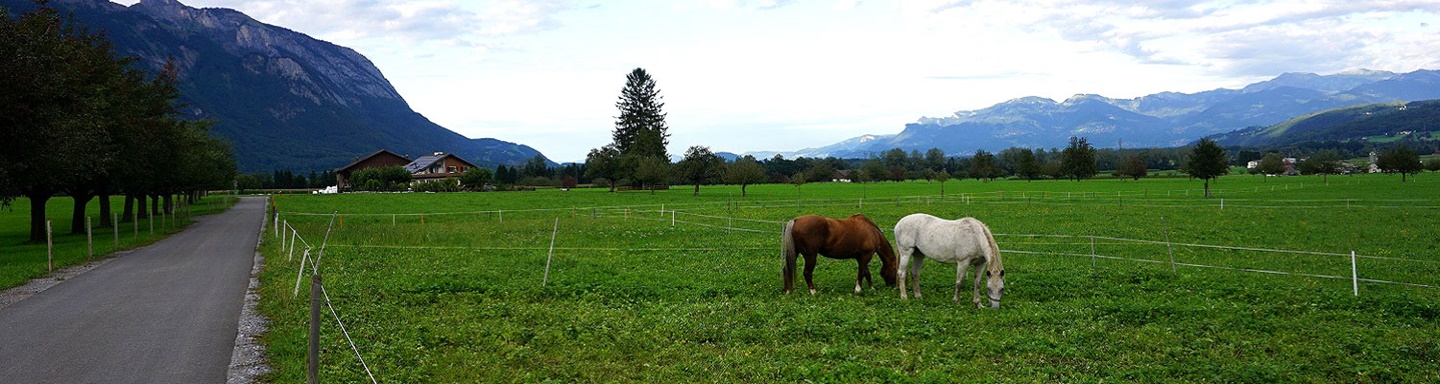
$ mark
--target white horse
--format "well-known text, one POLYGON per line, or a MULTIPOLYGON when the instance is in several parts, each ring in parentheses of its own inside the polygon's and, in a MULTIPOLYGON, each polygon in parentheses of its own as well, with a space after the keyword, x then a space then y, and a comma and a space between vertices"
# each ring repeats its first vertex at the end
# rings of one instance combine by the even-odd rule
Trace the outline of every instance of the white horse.
POLYGON ((957 220, 945 220, 927 214, 917 213, 905 217, 898 221, 895 227, 895 240, 899 253, 898 279, 901 299, 907 299, 906 285, 912 275, 915 298, 920 299, 920 273, 923 262, 927 257, 941 262, 957 264, 956 286, 953 301, 958 302, 967 267, 976 265, 973 302, 979 307, 984 308, 980 296, 982 276, 986 277, 987 296, 991 308, 998 308, 1004 289, 1004 271, 998 247, 989 228, 978 220, 968 217, 957 220), (911 267, 912 255, 915 263, 911 267))

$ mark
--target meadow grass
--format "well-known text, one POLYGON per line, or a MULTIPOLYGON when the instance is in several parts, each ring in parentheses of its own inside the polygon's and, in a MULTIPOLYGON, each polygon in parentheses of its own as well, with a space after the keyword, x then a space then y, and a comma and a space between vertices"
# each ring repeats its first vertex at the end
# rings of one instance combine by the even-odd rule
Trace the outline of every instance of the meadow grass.
MULTIPOLYGON (((319 270, 340 317, 380 382, 698 381, 703 382, 1149 381, 1426 382, 1440 375, 1440 287, 1440 223, 1440 196, 1432 173, 1402 183, 1393 175, 1270 178, 1229 175, 1212 184, 1217 197, 1200 197, 1200 181, 1183 179, 1056 181, 949 181, 942 198, 939 182, 751 186, 743 198, 735 186, 703 186, 698 197, 687 187, 651 193, 589 189, 499 193, 373 194, 275 197, 281 220, 302 236, 293 255, 271 232, 266 234, 261 310, 273 321, 264 339, 274 372, 265 378, 276 383, 303 381, 308 297, 292 297, 304 244, 327 244, 319 270), (888 231, 900 217, 915 212, 981 218, 997 233, 1007 272, 1006 294, 1000 310, 980 310, 969 304, 969 287, 954 304, 954 266, 927 262, 923 275, 924 300, 901 301, 893 286, 853 293, 855 263, 821 258, 815 273, 819 295, 780 294, 778 235, 783 221, 808 212, 837 217, 863 212, 888 231), (1358 298, 1351 291, 1349 251, 1359 253, 1359 277, 1408 284, 1361 282, 1358 298), (1187 246, 1183 243, 1322 253, 1308 254, 1187 246), (1339 279, 1218 269, 1212 267, 1343 277, 1339 279), (547 284, 542 286, 552 233, 556 235, 547 284), (324 241, 333 212, 335 225, 324 241)), ((324 326, 321 378, 333 382, 369 381, 327 310, 324 326)))
MULTIPOLYGON (((92 221, 93 257, 85 233, 71 234, 73 202, 68 196, 50 198, 46 205, 46 214, 52 225, 54 268, 58 269, 110 256, 115 252, 136 248, 153 243, 181 230, 192 222, 181 215, 172 223, 169 215, 154 217, 154 234, 149 219, 120 223, 119 228, 101 227, 98 198, 87 205, 87 211, 92 221)), ((48 275, 47 246, 44 242, 35 243, 29 242, 30 204, 29 199, 21 198, 12 203, 11 209, 0 211, 0 249, 0 290, 24 284, 30 279, 48 275)), ((223 212, 232 204, 220 196, 210 196, 191 206, 191 217, 223 212)), ((111 198, 113 213, 120 213, 124 199, 122 195, 111 198)))

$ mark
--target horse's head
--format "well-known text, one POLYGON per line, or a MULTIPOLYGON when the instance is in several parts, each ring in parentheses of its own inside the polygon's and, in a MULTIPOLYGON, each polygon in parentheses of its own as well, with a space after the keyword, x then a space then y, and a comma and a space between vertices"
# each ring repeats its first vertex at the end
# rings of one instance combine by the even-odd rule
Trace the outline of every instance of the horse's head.
POLYGON ((1004 291, 1004 270, 1001 269, 997 272, 990 270, 986 270, 986 292, 990 308, 999 308, 1001 299, 1004 291))

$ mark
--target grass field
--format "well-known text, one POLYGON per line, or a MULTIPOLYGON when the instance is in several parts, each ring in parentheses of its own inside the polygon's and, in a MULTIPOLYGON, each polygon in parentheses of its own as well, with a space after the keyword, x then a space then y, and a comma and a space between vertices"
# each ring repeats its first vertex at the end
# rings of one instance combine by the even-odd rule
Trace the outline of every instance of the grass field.
MULTIPOLYGON (((53 223, 54 267, 58 269, 105 257, 116 251, 131 249, 150 244, 181 230, 191 222, 182 215, 173 223, 169 216, 155 216, 153 235, 149 219, 123 223, 117 228, 100 226, 98 199, 87 206, 87 211, 92 220, 93 256, 85 233, 70 234, 73 200, 63 196, 50 199, 46 204, 47 218, 53 223)), ((12 203, 12 209, 0 211, 0 252, 0 290, 20 285, 33 278, 45 276, 48 272, 46 243, 29 243, 30 201, 22 198, 12 203)), ((191 217, 221 212, 230 206, 223 197, 212 195, 191 206, 191 217)), ((124 201, 124 197, 112 197, 112 208, 118 215, 124 201)))
MULTIPOLYGON (((1439 178, 1427 172, 1402 185, 1398 176, 1372 175, 1274 178, 1229 175, 1213 185, 1218 196, 1201 198, 1199 181, 1176 179, 1061 181, 950 181, 941 198, 940 183, 810 184, 753 186, 744 198, 734 186, 704 186, 699 197, 678 186, 670 191, 610 193, 600 190, 433 194, 360 194, 276 197, 276 208, 303 240, 293 256, 268 232, 261 309, 273 321, 265 342, 276 382, 300 382, 304 377, 308 297, 292 295, 305 242, 318 250, 333 212, 337 213, 320 268, 329 298, 379 382, 643 382, 1070 381, 1429 382, 1440 376, 1440 253, 1439 178), (837 217, 863 212, 885 228, 912 212, 981 218, 995 231, 1005 258, 1007 287, 1001 310, 980 310, 968 304, 968 288, 959 305, 951 302, 954 266, 928 262, 923 277, 924 300, 901 301, 893 286, 853 294, 854 262, 821 258, 815 274, 819 295, 780 294, 778 232, 783 221, 806 212, 837 217), (1350 251, 1357 252, 1360 279, 1359 297, 1352 294, 1350 251), (546 287, 542 285, 553 232, 554 250, 546 287)), ((323 323, 321 378, 329 382, 369 381, 328 310, 323 323)))

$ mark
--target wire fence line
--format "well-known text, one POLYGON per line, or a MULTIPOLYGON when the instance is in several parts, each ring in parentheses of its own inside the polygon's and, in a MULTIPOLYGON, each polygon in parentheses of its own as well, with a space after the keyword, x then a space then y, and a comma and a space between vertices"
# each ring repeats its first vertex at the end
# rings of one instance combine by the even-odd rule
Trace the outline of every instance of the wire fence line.
MULTIPOLYGON (((298 291, 306 270, 305 265, 309 262, 311 275, 319 276, 319 260, 328 244, 329 231, 327 228, 326 243, 321 245, 319 253, 312 262, 309 255, 314 247, 300 236, 299 230, 290 225, 288 220, 280 221, 280 213, 276 212, 275 220, 285 227, 283 231, 277 226, 276 236, 283 251, 287 249, 286 245, 287 235, 289 243, 287 254, 292 256, 298 241, 304 245, 301 257, 294 291, 292 296, 298 296, 298 291)), ((328 308, 332 316, 372 384, 379 384, 340 317, 322 283, 317 279, 312 279, 312 284, 319 289, 319 292, 323 298, 324 305, 328 308)), ((317 321, 313 317, 310 321, 317 321)), ((292 259, 288 256, 287 262, 292 259)), ((318 365, 318 361, 313 363, 318 365)))
MULTIPOLYGON (((784 221, 745 218, 703 214, 674 210, 623 210, 619 212, 607 212, 604 217, 663 223, 670 222, 672 226, 681 224, 726 231, 765 234, 778 234, 784 221), (734 226, 735 222, 774 225, 771 229, 758 229, 734 226), (681 216, 719 221, 723 224, 677 219, 681 216)), ((1014 234, 996 233, 996 237, 1103 240, 1103 243, 1081 242, 1012 242, 1007 244, 1016 246, 1037 245, 1162 245, 1193 248, 1331 257, 1346 257, 1352 254, 1324 252, 1164 241, 1106 236, 1051 234, 1014 234)), ((731 247, 719 248, 697 247, 656 247, 634 248, 598 247, 555 247, 559 251, 631 251, 654 252, 694 252, 736 250, 756 251, 769 250, 774 247, 731 247)), ((549 248, 539 247, 482 247, 460 246, 411 246, 350 244, 336 246, 360 248, 411 249, 466 249, 480 251, 488 250, 543 251, 549 248)), ((1178 262, 1173 262, 1178 266, 1322 278, 1349 278, 1341 276, 1280 271, 1178 262)), ((1355 258, 1436 265, 1439 261, 1356 254, 1355 258)), ((1371 283, 1392 284, 1431 288, 1436 285, 1363 278, 1357 280, 1371 283)), ((1165 264, 1169 262, 1114 256, 1094 255, 1098 258, 1165 264)), ((1002 250, 1008 253, 1046 254, 1068 256, 1077 255, 1060 252, 1040 252, 1013 250, 1002 250)), ((887 232, 894 232, 888 228, 881 228, 887 232)))
MULTIPOLYGON (((1201 196, 1189 194, 1189 189, 1152 191, 1148 190, 1105 192, 1007 191, 972 192, 882 197, 736 200, 680 203, 661 203, 550 208, 499 209, 443 212, 372 213, 350 212, 341 215, 364 217, 409 217, 467 215, 502 215, 506 213, 530 213, 569 212, 576 216, 586 213, 597 215, 601 212, 617 211, 652 212, 683 208, 696 209, 723 206, 727 208, 784 208, 801 207, 919 203, 932 204, 937 202, 1030 204, 1039 203, 1059 205, 1111 205, 1169 207, 1186 205, 1198 207, 1218 206, 1223 203, 1226 207, 1243 208, 1285 208, 1332 209, 1343 203, 1350 207, 1375 208, 1440 209, 1440 200, 1434 199, 1251 199, 1222 197, 1227 194, 1291 190, 1285 186, 1261 186, 1236 190, 1212 189, 1212 194, 1218 197, 1202 200, 1169 198, 1179 196, 1201 196), (1131 198, 1130 202, 1115 199, 1131 198)), ((333 213, 288 211, 283 215, 304 216, 325 216, 333 213)), ((1294 189, 1306 189, 1305 183, 1294 189)))
MULTIPOLYGON (((1173 262, 1174 265, 1199 268, 1217 269, 1279 275, 1332 279, 1351 280, 1353 279, 1364 282, 1410 286, 1426 288, 1436 288, 1435 285, 1393 281, 1367 278, 1360 278, 1332 275, 1302 273, 1266 270, 1260 269, 1219 266, 1180 262, 1173 262)), ((1060 256, 1104 259, 1159 264, 1172 264, 1171 262, 1160 260, 1140 259, 1098 254, 1082 254, 1051 252, 1044 252, 1009 250, 1001 249, 1002 253, 1031 255, 1060 256)))

